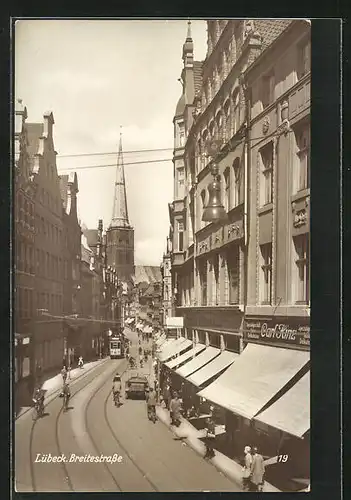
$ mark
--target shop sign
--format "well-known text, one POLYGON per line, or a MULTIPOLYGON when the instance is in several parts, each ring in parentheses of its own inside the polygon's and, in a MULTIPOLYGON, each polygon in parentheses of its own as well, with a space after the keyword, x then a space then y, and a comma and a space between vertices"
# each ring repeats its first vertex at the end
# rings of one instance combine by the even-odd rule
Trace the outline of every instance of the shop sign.
POLYGON ((310 345, 310 326, 307 324, 303 324, 303 320, 291 318, 278 318, 273 320, 251 319, 245 321, 244 339, 248 342, 255 342, 270 344, 285 344, 294 346, 309 347, 310 345))

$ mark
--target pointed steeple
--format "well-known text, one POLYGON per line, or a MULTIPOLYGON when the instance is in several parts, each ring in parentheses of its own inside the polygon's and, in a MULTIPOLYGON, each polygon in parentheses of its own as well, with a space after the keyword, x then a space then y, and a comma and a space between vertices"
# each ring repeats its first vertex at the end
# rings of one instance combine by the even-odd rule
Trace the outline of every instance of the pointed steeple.
POLYGON ((194 48, 193 43, 191 32, 191 22, 189 19, 188 23, 187 36, 185 42, 183 46, 183 56, 184 66, 185 68, 194 66, 193 65, 193 52, 194 48))
POLYGON ((192 42, 191 27, 191 22, 189 19, 188 24, 188 28, 186 41, 188 41, 192 42))
POLYGON ((129 228, 130 226, 128 217, 127 202, 125 181, 124 168, 123 156, 122 147, 122 132, 120 132, 119 149, 118 153, 116 175, 114 195, 113 208, 112 220, 109 228, 129 228))

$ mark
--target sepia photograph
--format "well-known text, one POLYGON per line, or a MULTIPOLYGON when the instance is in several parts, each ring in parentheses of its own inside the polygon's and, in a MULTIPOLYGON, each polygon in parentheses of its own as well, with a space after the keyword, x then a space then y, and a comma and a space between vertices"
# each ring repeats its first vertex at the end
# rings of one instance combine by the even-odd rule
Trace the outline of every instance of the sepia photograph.
POLYGON ((310 139, 311 24, 310 19, 197 19, 21 19, 13 21, 14 52, 12 109, 13 141, 12 153, 14 258, 13 349, 14 488, 18 492, 310 492, 310 139))

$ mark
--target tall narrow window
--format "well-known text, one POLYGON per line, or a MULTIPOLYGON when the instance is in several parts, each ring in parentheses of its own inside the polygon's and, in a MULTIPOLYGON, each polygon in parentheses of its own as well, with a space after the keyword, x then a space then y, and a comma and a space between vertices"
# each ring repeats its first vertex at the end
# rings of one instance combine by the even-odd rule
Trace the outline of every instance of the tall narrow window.
POLYGON ((185 183, 185 174, 184 167, 177 169, 178 181, 178 199, 182 199, 184 196, 185 186, 184 181, 185 183))
POLYGON ((273 182, 273 144, 272 142, 260 150, 261 176, 260 190, 261 206, 267 205, 272 202, 273 182))
POLYGON ((181 252, 184 250, 184 226, 183 222, 178 222, 178 251, 181 252))
POLYGON ((233 165, 233 170, 235 182, 234 185, 234 206, 237 206, 242 203, 243 199, 243 177, 242 166, 241 162, 239 158, 236 158, 233 165))
POLYGON ((310 272, 309 268, 310 264, 309 253, 309 234, 305 234, 294 238, 295 254, 295 267, 294 294, 295 302, 298 303, 309 304, 310 298, 310 277, 309 279, 310 272))
POLYGON ((225 122, 226 128, 226 138, 228 141, 231 137, 231 133, 230 108, 230 101, 229 99, 225 102, 224 107, 225 122))
POLYGON ((209 126, 209 132, 211 139, 215 138, 215 123, 216 122, 212 121, 209 126))
POLYGON ((239 89, 236 89, 233 94, 233 99, 232 97, 233 103, 233 113, 232 117, 233 121, 232 131, 233 135, 238 131, 240 124, 240 94, 239 89))
POLYGON ((228 212, 230 209, 231 208, 230 203, 230 171, 227 167, 224 173, 224 186, 225 190, 224 201, 224 206, 226 211, 228 212))
POLYGON ((298 69, 297 73, 298 75, 298 79, 300 79, 309 72, 310 72, 311 66, 311 47, 310 40, 306 39, 299 45, 298 50, 298 69))
POLYGON ((296 167, 294 170, 294 191, 297 192, 308 188, 310 184, 309 179, 310 173, 309 169, 310 165, 310 134, 309 123, 296 129, 295 134, 296 143, 297 149, 296 156, 296 167))
POLYGON ((261 97, 263 108, 265 108, 270 105, 274 101, 275 93, 275 80, 274 73, 270 73, 264 76, 263 75, 262 86, 262 99, 261 97))
POLYGON ((207 261, 208 260, 204 259, 199 262, 199 275, 200 279, 201 297, 201 305, 206 307, 207 303, 207 261))
POLYGON ((260 285, 260 300, 262 304, 271 304, 272 296, 271 297, 272 291, 272 244, 268 243, 260 247, 261 254, 260 285))
POLYGON ((205 225, 205 223, 206 222, 202 221, 202 214, 205 208, 206 198, 206 194, 205 190, 202 190, 201 195, 201 202, 200 219, 200 226, 202 229, 205 225))
POLYGON ((213 258, 214 281, 214 301, 215 305, 219 305, 220 301, 220 291, 219 270, 219 254, 215 254, 213 258))
POLYGON ((227 265, 229 285, 229 304, 239 304, 239 249, 238 245, 232 245, 227 251, 227 265))

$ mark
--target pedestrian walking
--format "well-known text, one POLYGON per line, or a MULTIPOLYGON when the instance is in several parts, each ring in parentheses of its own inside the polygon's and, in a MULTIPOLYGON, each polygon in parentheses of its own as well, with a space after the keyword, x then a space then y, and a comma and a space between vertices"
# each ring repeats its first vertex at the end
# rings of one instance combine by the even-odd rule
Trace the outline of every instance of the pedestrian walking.
POLYGON ((170 403, 170 409, 171 425, 176 425, 174 426, 179 427, 180 423, 181 407, 181 402, 178 396, 178 392, 174 392, 174 395, 170 403))
POLYGON ((164 387, 163 393, 163 397, 166 407, 166 409, 170 409, 171 396, 170 385, 166 383, 164 387))
POLYGON ((63 369, 61 371, 61 375, 63 380, 63 384, 65 384, 67 377, 67 371, 66 366, 63 366, 63 369))
POLYGON ((253 458, 252 457, 251 447, 249 446, 245 446, 244 451, 245 456, 244 461, 244 465, 242 471, 243 490, 246 491, 250 491, 251 489, 251 479, 250 481, 252 462, 253 458))
POLYGON ((214 457, 215 453, 213 448, 215 436, 215 423, 212 417, 211 417, 206 420, 206 435, 205 442, 206 450, 204 458, 206 459, 210 459, 214 457))
POLYGON ((252 455, 251 474, 250 478, 251 482, 251 490, 256 492, 263 491, 264 479, 265 470, 264 461, 262 455, 258 453, 258 448, 254 446, 252 455))

